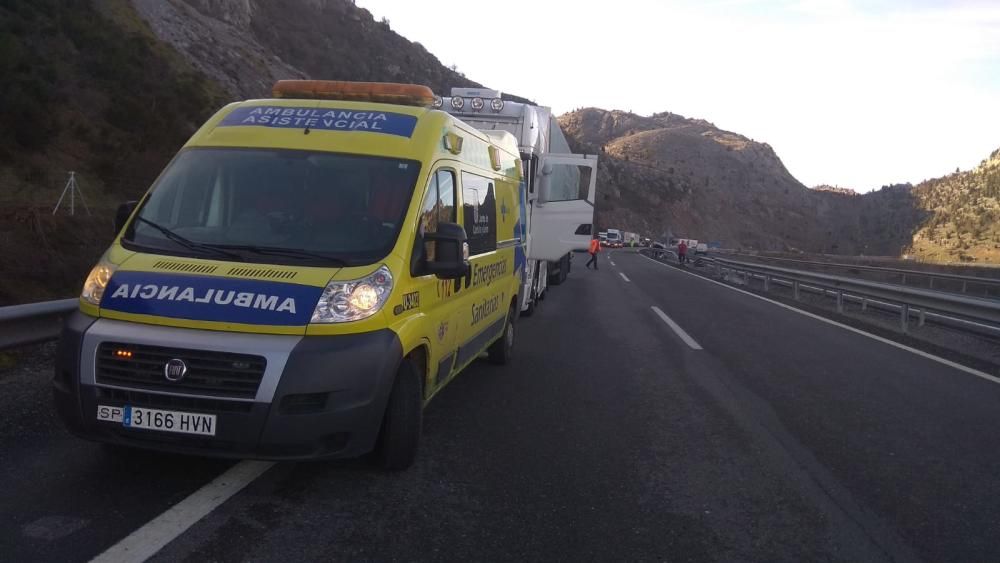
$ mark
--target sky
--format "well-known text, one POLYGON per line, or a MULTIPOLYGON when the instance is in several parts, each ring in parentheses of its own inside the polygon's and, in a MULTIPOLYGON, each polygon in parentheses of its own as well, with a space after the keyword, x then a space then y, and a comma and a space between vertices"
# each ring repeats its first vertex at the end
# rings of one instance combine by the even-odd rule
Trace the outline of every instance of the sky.
POLYGON ((530 98, 561 113, 584 107, 617 109, 645 115, 665 111, 707 120, 724 129, 770 144, 796 179, 808 186, 827 184, 867 191, 891 183, 914 182, 972 168, 1000 146, 1000 0, 975 1, 921 0, 639 0, 592 1, 504 0, 469 2, 416 2, 412 0, 355 0, 378 19, 387 18, 393 30, 425 47, 445 63, 488 87, 530 98))

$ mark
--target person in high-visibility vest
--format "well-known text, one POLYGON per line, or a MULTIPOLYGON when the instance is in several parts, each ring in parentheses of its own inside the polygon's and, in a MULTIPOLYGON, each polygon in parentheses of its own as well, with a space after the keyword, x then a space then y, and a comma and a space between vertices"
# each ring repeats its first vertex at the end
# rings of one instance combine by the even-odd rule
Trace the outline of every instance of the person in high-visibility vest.
POLYGON ((600 250, 600 241, 597 239, 592 239, 590 242, 588 251, 591 256, 590 260, 585 265, 588 269, 593 263, 593 268, 598 271, 597 257, 600 250))

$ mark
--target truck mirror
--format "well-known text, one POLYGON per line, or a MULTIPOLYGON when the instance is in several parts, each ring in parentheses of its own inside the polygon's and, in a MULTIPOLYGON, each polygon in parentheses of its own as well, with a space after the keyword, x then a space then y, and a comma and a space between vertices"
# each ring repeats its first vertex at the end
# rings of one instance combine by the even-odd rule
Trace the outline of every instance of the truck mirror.
POLYGON ((137 205, 139 201, 127 201, 119 205, 117 209, 114 221, 114 227, 116 235, 121 232, 137 205))
POLYGON ((469 250, 466 233, 463 227, 455 223, 444 222, 438 224, 436 232, 424 234, 424 242, 433 242, 435 246, 435 260, 425 262, 425 271, 435 275, 440 279, 459 279, 469 271, 469 250))
POLYGON ((543 174, 539 179, 539 188, 537 196, 537 201, 540 203, 544 203, 549 200, 552 176, 551 178, 551 165, 546 165, 546 168, 549 168, 549 174, 543 174))

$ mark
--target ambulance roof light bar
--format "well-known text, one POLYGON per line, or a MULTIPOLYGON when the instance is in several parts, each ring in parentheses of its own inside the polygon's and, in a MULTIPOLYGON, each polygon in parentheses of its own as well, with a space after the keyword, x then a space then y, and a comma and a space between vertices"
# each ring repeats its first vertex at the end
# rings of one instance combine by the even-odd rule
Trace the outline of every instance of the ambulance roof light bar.
POLYGON ((280 80, 273 85, 272 94, 275 98, 340 100, 347 101, 364 101, 426 107, 431 106, 435 100, 435 95, 429 87, 423 85, 392 83, 313 80, 280 80))

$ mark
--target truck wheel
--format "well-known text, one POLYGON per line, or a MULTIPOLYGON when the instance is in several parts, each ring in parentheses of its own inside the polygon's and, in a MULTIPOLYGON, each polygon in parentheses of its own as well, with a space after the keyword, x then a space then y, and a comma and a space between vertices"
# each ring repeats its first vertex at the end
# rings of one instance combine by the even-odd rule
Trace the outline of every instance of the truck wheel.
POLYGON ((521 311, 521 315, 527 317, 532 316, 535 310, 536 306, 536 302, 537 298, 532 296, 529 301, 528 307, 521 311))
POLYGON ((549 275, 548 279, 548 283, 552 285, 560 285, 566 280, 569 268, 569 260, 568 255, 560 258, 558 262, 558 271, 549 275))
POLYGON ((491 345, 488 349, 488 358, 491 363, 497 365, 505 365, 509 363, 512 358, 515 338, 515 311, 513 305, 509 310, 506 320, 503 333, 500 338, 491 345))
POLYGON ((530 317, 534 312, 540 297, 537 293, 536 289, 538 284, 538 270, 536 269, 533 275, 532 281, 530 285, 529 302, 527 308, 521 311, 521 316, 530 317))
POLYGON ((376 450, 376 458, 383 469, 396 471, 409 468, 416 458, 422 428, 422 407, 421 386, 417 372, 408 359, 401 362, 395 378, 384 416, 376 450))

